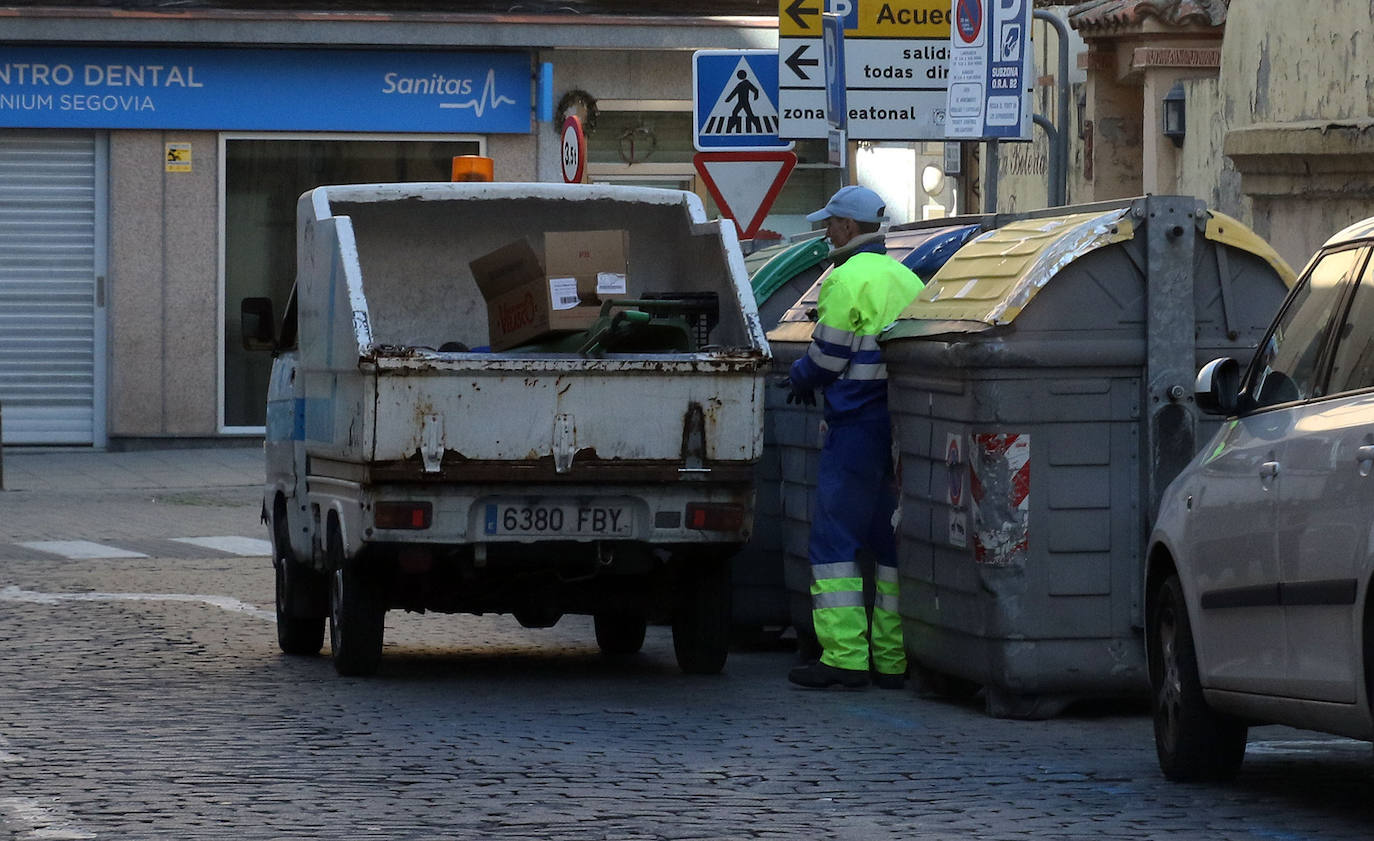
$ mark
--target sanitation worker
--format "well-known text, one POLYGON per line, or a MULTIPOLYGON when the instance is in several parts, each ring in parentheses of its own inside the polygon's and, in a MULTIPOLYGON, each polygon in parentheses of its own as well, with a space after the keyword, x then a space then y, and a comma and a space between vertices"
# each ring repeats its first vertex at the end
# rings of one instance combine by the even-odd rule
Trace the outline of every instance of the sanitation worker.
POLYGON ((885 202, 872 190, 858 185, 840 188, 823 209, 806 216, 812 222, 824 220, 833 266, 820 288, 816 323, 808 353, 789 368, 790 400, 814 405, 815 389, 823 389, 827 433, 820 456, 816 505, 811 522, 810 543, 812 614, 816 636, 822 650, 819 661, 796 667, 789 672, 790 682, 809 688, 868 686, 870 680, 881 688, 901 688, 905 680, 906 664, 898 605, 898 574, 895 527, 897 488, 893 470, 886 369, 877 339, 881 330, 896 319, 923 289, 923 281, 898 261, 886 256, 884 240, 885 202), (870 616, 865 604, 865 579, 857 554, 866 548, 876 559, 873 587, 876 599, 870 616))

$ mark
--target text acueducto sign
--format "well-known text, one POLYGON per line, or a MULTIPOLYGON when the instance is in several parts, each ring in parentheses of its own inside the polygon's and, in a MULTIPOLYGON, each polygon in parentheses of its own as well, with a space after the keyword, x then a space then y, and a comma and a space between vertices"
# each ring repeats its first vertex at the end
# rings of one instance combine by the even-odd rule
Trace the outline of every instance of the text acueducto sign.
POLYGON ((531 116, 530 56, 524 52, 429 52, 207 48, 41 47, 0 47, 0 127, 249 130, 316 130, 514 133, 529 133, 531 116))
POLYGON ((780 136, 795 138, 826 138, 828 126, 825 117, 825 78, 819 68, 824 52, 821 18, 824 11, 844 16, 844 73, 847 100, 846 119, 849 140, 916 140, 944 138, 951 18, 951 0, 831 0, 827 8, 824 0, 779 0, 779 64, 780 136))

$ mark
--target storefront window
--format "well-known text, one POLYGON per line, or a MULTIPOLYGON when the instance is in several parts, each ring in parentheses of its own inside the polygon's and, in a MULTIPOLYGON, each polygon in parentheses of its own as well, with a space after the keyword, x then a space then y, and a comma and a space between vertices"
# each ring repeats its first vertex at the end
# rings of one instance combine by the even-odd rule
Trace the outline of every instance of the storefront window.
POLYGON ((480 139, 415 140, 234 138, 224 138, 225 181, 224 214, 224 426, 229 429, 262 427, 265 422, 265 400, 271 361, 266 354, 242 351, 239 320, 239 300, 251 296, 270 296, 280 316, 295 276, 297 200, 302 193, 322 184, 449 181, 453 156, 483 153, 480 139))

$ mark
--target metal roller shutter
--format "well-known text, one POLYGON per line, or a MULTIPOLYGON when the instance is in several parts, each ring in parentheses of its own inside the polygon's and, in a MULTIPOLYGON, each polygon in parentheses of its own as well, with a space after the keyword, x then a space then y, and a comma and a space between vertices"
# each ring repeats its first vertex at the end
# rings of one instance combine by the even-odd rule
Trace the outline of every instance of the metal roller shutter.
POLYGON ((0 406, 5 444, 95 444, 97 220, 97 139, 91 134, 0 132, 0 406))

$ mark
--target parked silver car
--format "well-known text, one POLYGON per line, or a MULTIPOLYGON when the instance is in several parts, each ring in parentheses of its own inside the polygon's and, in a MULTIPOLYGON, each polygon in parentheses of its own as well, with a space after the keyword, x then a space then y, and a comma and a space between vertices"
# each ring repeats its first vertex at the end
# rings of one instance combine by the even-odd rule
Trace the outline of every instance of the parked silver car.
POLYGON ((1374 219, 1368 219, 1333 236, 1309 262, 1246 369, 1236 359, 1217 359, 1200 370, 1194 395, 1200 410, 1227 418, 1219 431, 1164 492, 1147 555, 1144 590, 1157 753, 1164 775, 1173 780, 1229 779, 1240 769, 1249 725, 1276 723, 1368 740, 1374 738, 1374 600, 1369 599, 1374 560, 1374 266, 1374 219))

